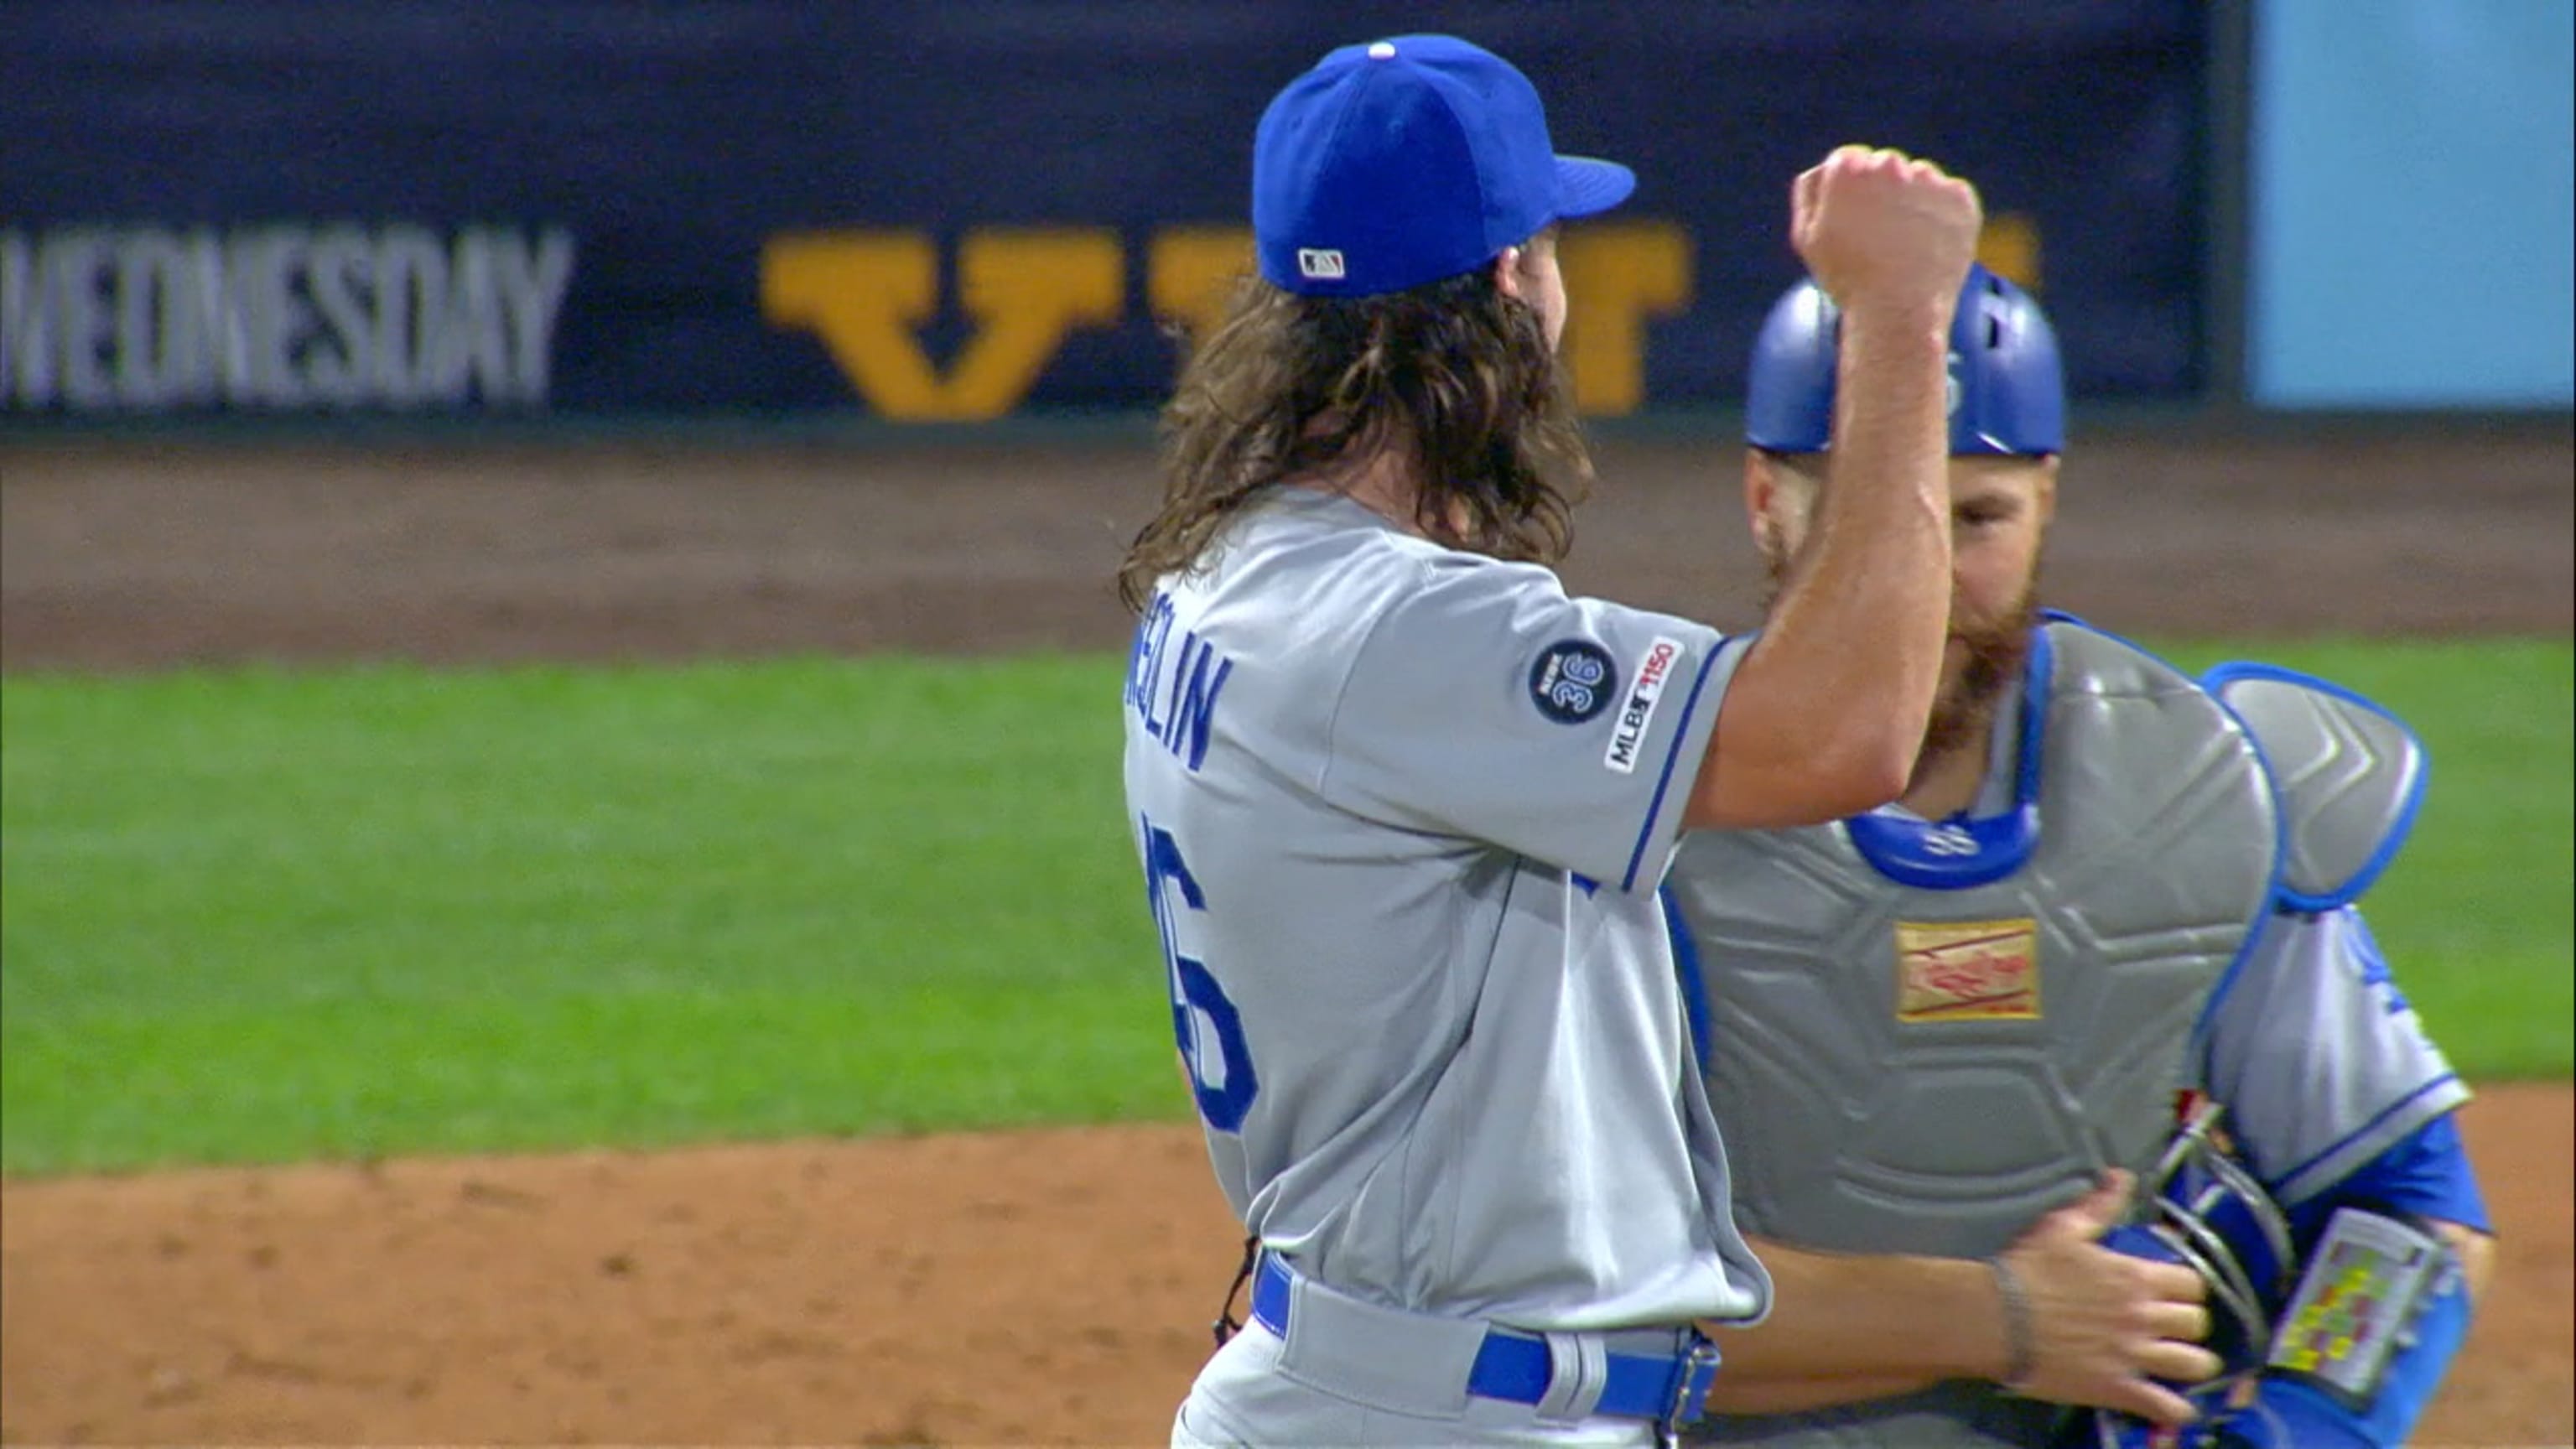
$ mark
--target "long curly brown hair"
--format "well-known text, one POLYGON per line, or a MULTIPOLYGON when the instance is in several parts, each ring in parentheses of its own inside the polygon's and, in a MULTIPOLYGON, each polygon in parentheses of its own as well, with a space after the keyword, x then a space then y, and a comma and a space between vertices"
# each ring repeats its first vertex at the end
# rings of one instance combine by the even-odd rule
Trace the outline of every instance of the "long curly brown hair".
POLYGON ((1402 453, 1415 485, 1415 521, 1425 534, 1447 545, 1509 560, 1556 563, 1572 543, 1571 510, 1589 490, 1592 469, 1559 366, 1536 310, 1502 290, 1489 268, 1397 293, 1354 299, 1297 297, 1253 275, 1238 283, 1225 319, 1193 352, 1161 417, 1163 498, 1159 512, 1137 534, 1118 573, 1118 593, 1129 609, 1142 613, 1159 579, 1201 567, 1210 545, 1266 488, 1292 478, 1321 475, 1388 449, 1402 453))

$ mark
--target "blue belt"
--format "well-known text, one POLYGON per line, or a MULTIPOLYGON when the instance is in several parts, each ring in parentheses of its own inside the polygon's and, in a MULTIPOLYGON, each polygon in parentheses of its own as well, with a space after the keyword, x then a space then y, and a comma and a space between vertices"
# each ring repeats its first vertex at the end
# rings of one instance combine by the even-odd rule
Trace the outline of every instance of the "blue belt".
MULTIPOLYGON (((1693 1331, 1689 1350, 1668 1355, 1606 1354, 1605 1384, 1594 1413, 1654 1420, 1670 1425, 1694 1417, 1719 1365, 1716 1349, 1706 1338, 1693 1331)), ((1489 1328, 1474 1358, 1467 1386, 1470 1395, 1536 1406, 1546 1398, 1556 1370, 1545 1338, 1497 1327, 1489 1328)), ((1293 1273, 1276 1254, 1263 1252, 1250 1301, 1253 1319, 1284 1340, 1291 1310, 1293 1273)))

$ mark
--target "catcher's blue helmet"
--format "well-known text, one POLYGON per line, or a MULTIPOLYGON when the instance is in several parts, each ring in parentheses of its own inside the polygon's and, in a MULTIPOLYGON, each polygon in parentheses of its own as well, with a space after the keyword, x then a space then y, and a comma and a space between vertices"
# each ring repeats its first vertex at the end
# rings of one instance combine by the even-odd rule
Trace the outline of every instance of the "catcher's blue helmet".
MULTIPOLYGON (((1950 340, 1948 412, 1953 455, 2042 455, 2062 452, 2064 436, 2064 382, 2058 346, 2052 327, 2035 301, 2016 286, 1980 265, 1972 265, 1956 311, 1950 340)), ((1753 348, 1746 406, 1747 442, 1777 453, 1817 453, 1828 449, 1835 396, 1840 310, 1810 279, 1784 294, 1769 312, 1753 348)))

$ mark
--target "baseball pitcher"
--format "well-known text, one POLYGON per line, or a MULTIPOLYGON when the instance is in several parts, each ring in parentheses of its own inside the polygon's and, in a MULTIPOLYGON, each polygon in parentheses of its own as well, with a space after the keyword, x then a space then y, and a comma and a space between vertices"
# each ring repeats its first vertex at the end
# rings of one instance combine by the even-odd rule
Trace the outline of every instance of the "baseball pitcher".
POLYGON ((1141 617, 1125 692, 1125 794, 1171 992, 1173 1021, 1218 1180, 1258 1246, 1249 1319, 1202 1370, 1174 1424, 1174 1444, 1646 1444, 1696 1406, 1718 1359, 1699 1323, 1758 1319, 1769 1284, 1733 1227, 1725 1156, 1694 1059, 1657 889, 1680 830, 1829 820, 1893 797, 1927 718, 1939 661, 1949 545, 1941 520, 1943 339, 1978 228, 1974 192, 1921 161, 1847 148, 1798 180, 1791 203, 1796 246, 1847 298, 1845 488, 1819 512, 1820 544, 1760 644, 1732 643, 1698 622, 1566 594, 1552 570, 1588 470, 1555 358, 1567 311, 1553 228, 1620 202, 1635 184, 1624 166, 1556 155, 1534 87, 1500 57, 1448 36, 1403 36, 1334 51, 1272 101, 1254 137, 1253 218, 1259 272, 1190 359, 1166 415, 1165 500, 1121 569, 1121 593, 1141 617))

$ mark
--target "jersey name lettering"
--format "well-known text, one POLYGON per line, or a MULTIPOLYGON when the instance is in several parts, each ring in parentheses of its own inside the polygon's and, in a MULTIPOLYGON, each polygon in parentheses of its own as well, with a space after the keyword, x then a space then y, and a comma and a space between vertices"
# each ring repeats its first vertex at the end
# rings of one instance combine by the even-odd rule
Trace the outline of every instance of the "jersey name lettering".
POLYGON ((1174 608, 1167 594, 1157 594, 1139 625, 1131 657, 1124 701, 1138 712, 1143 729, 1195 773, 1203 765, 1212 735, 1216 705, 1234 664, 1191 630, 1181 629, 1176 648, 1173 639, 1174 608))

